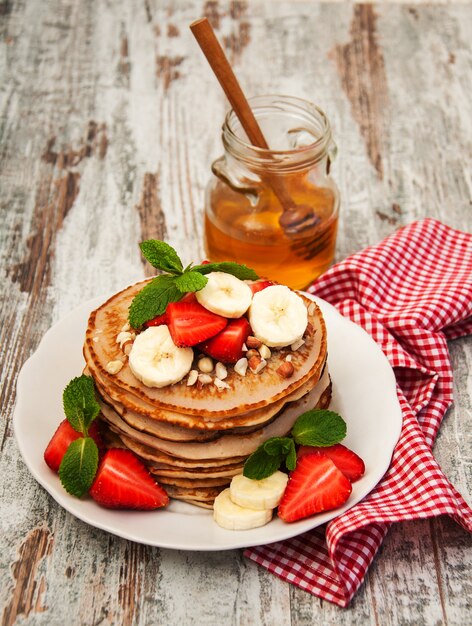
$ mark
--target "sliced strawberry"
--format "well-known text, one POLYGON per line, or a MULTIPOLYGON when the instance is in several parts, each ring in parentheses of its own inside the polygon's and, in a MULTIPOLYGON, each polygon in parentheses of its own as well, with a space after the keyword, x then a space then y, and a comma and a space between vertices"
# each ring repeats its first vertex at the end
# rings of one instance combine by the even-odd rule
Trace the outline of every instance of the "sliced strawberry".
POLYGON ((253 295, 258 292, 261 291, 266 288, 275 284, 277 284, 272 281, 268 280, 261 280, 252 283, 248 283, 248 284, 252 291, 253 295))
POLYGON ((181 347, 186 346, 193 346, 214 336, 220 332, 227 325, 227 319, 209 311, 197 302, 184 302, 180 301, 168 304, 166 312, 168 327, 173 340, 176 345, 181 347))
MULTIPOLYGON (((158 326, 163 325, 168 323, 167 312, 167 308, 164 313, 144 323, 144 327, 158 326)), ((179 301, 180 303, 187 302, 197 302, 196 296, 194 292, 187 292, 179 301)))
POLYGON ((292 522, 323 511, 334 509, 342 505, 348 499, 352 489, 351 483, 327 456, 316 454, 306 454, 297 460, 296 468, 291 474, 286 488, 278 509, 278 516, 286 522, 292 522))
MULTIPOLYGON (((44 453, 44 459, 47 464, 53 471, 57 473, 63 457, 69 446, 73 441, 83 436, 73 428, 67 419, 63 419, 50 441, 44 453)), ((99 430, 98 424, 94 421, 89 428, 89 436, 94 439, 99 449, 99 452, 103 451, 104 447, 99 430)))
POLYGON ((181 299, 179 302, 197 302, 196 296, 195 292, 187 292, 181 299))
POLYGON ((146 467, 133 452, 125 449, 112 448, 106 452, 100 464, 94 481, 90 490, 90 494, 95 501, 104 507, 116 509, 128 509, 151 510, 168 505, 169 498, 164 489, 156 483, 146 467))
POLYGON ((323 454, 332 460, 338 469, 352 482, 354 482, 364 475, 365 469, 365 465, 363 460, 358 455, 348 448, 341 444, 337 444, 327 447, 305 446, 301 446, 298 450, 297 454, 299 458, 307 454, 323 454))
POLYGON ((167 317, 166 313, 163 314, 158 316, 144 323, 145 327, 159 326, 162 325, 167 324, 167 317))
POLYGON ((243 355, 243 345, 251 332, 251 328, 246 318, 242 317, 241 318, 230 320, 226 327, 221 332, 210 339, 197 346, 201 351, 217 360, 228 363, 236 363, 243 355))

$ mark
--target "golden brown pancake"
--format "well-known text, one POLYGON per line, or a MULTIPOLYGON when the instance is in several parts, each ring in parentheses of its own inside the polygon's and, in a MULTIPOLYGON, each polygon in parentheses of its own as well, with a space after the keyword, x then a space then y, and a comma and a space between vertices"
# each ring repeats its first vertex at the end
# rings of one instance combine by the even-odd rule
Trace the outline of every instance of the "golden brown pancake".
MULTIPOLYGON (((215 419, 196 415, 187 415, 155 407, 136 397, 128 397, 114 385, 102 380, 99 375, 86 368, 85 372, 93 375, 96 385, 105 401, 113 406, 118 413, 128 422, 132 422, 136 415, 151 419, 140 422, 148 426, 140 429, 147 431, 153 429, 152 422, 165 423, 178 427, 202 431, 201 435, 204 439, 203 431, 208 430, 217 431, 231 429, 247 428, 267 422, 281 409, 286 402, 298 399, 304 395, 319 381, 320 373, 308 380, 297 389, 283 398, 269 405, 231 417, 215 419)), ((168 438, 171 439, 172 429, 168 429, 168 438)), ((184 433, 178 428, 174 433, 184 433)), ((178 440, 178 436, 173 438, 178 440)))
POLYGON ((174 456, 186 459, 222 459, 237 456, 247 456, 255 451, 257 447, 267 439, 276 436, 285 436, 290 430, 299 415, 316 406, 322 395, 330 385, 328 374, 326 370, 324 376, 313 389, 299 400, 287 403, 275 420, 255 431, 243 434, 224 434, 216 439, 204 442, 178 442, 162 439, 132 428, 109 406, 101 402, 101 409, 103 418, 117 432, 126 435, 129 439, 174 456))

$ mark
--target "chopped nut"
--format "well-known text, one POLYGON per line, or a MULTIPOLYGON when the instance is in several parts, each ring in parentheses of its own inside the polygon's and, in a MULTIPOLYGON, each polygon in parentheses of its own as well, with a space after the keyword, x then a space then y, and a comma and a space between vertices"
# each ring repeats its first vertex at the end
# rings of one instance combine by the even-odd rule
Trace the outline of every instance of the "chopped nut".
POLYGON ((198 360, 198 367, 200 371, 206 374, 207 374, 213 371, 213 362, 211 358, 207 357, 204 357, 198 360))
POLYGON ((226 368, 223 363, 219 362, 217 362, 215 369, 215 373, 217 378, 221 380, 225 379, 226 378, 228 373, 226 368))
POLYGON ((257 349, 261 347, 262 343, 259 339, 254 336, 248 336, 246 342, 247 347, 249 348, 253 348, 257 349))
POLYGON ((198 375, 198 381, 201 385, 205 385, 210 383, 212 382, 212 378, 209 374, 205 373, 198 375))
POLYGON ((257 356, 258 357, 260 356, 258 350, 252 349, 251 349, 247 351, 245 355, 248 360, 249 360, 253 357, 257 356))
POLYGON ((133 342, 131 341, 124 343, 122 347, 124 354, 128 356, 130 354, 133 344, 133 342))
POLYGON ((248 363, 249 367, 252 372, 252 373, 257 374, 267 365, 267 361, 266 360, 261 358, 259 354, 257 356, 253 356, 249 359, 248 363))
POLYGON ((130 330, 130 328, 131 328, 129 323, 128 322, 122 327, 121 331, 123 332, 126 332, 130 330))
POLYGON ((123 331, 118 334, 116 339, 116 343, 120 344, 120 347, 123 347, 124 343, 131 341, 135 338, 132 333, 125 331, 123 331))
POLYGON ((241 376, 245 376, 248 366, 248 360, 246 357, 242 357, 242 358, 238 360, 234 366, 234 369, 237 374, 241 376))
POLYGON ((122 368, 124 364, 121 360, 119 360, 109 361, 105 369, 109 373, 113 375, 118 373, 122 368))
POLYGON ((268 360, 271 356, 271 351, 267 345, 264 344, 263 343, 259 349, 259 353, 262 358, 266 360, 268 360))
POLYGON ((248 347, 247 347, 246 343, 243 343, 242 350, 243 352, 247 352, 248 351, 248 347))
POLYGON ((304 340, 300 338, 300 339, 294 342, 291 346, 292 351, 297 351, 305 342, 304 340))
POLYGON ((230 385, 217 377, 213 381, 218 390, 220 391, 224 389, 229 389, 230 387, 230 385))
POLYGON ((286 361, 280 365, 277 369, 277 372, 281 377, 286 379, 291 377, 293 375, 294 371, 294 367, 291 362, 287 361, 286 361))
POLYGON ((315 330, 313 326, 309 321, 305 330, 304 336, 308 336, 309 337, 313 336, 315 332, 315 330))
POLYGON ((196 382, 198 378, 198 371, 196 370, 191 370, 188 375, 187 380, 187 386, 193 386, 196 382))
POLYGON ((292 354, 288 354, 285 358, 285 361, 290 362, 292 361, 292 354))

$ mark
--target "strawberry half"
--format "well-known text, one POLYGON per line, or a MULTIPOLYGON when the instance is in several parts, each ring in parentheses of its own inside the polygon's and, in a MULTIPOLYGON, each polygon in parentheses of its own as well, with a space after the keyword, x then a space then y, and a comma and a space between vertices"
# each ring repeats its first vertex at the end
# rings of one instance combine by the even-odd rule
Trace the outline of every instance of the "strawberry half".
POLYGON ((297 453, 298 458, 307 454, 318 454, 324 455, 331 459, 339 470, 352 482, 354 482, 364 475, 365 469, 365 465, 363 460, 358 455, 348 448, 341 444, 337 444, 327 447, 305 446, 301 446, 297 453))
POLYGON ((251 288, 253 295, 258 292, 261 291, 266 288, 275 284, 277 284, 272 281, 268 280, 261 280, 252 283, 248 283, 248 286, 251 288))
POLYGON ((99 466, 96 476, 89 493, 96 502, 105 507, 115 509, 128 509, 151 510, 166 506, 169 501, 169 497, 163 488, 157 484, 143 463, 130 450, 113 448, 106 452, 99 466))
POLYGON ((174 343, 180 347, 186 347, 195 345, 218 334, 227 324, 226 318, 211 312, 197 302, 185 301, 179 301, 168 304, 166 312, 168 327, 174 343))
POLYGON ((197 346, 201 351, 219 361, 227 363, 236 363, 243 355, 243 345, 251 332, 251 328, 245 316, 241 318, 230 320, 225 328, 219 333, 207 341, 197 346))
MULTIPOLYGON (((163 325, 168 323, 167 316, 167 308, 164 313, 146 322, 145 322, 144 326, 147 327, 163 325)), ((197 302, 196 296, 194 292, 188 292, 177 302, 181 303, 186 302, 197 302)))
MULTIPOLYGON (((47 464, 53 471, 57 473, 65 453, 71 443, 83 435, 75 430, 66 418, 60 424, 50 441, 44 453, 44 459, 47 464)), ((100 452, 102 452, 104 447, 97 422, 93 422, 89 429, 89 436, 93 438, 100 452)))
POLYGON ((278 509, 278 515, 284 522, 291 522, 308 517, 314 514, 339 507, 348 499, 352 489, 351 483, 329 458, 325 455, 313 454, 306 454, 297 460, 296 468, 291 474, 286 488, 278 509))
POLYGON ((146 327, 150 327, 163 325, 167 324, 167 316, 165 312, 164 314, 157 316, 149 321, 145 322, 144 326, 146 327))

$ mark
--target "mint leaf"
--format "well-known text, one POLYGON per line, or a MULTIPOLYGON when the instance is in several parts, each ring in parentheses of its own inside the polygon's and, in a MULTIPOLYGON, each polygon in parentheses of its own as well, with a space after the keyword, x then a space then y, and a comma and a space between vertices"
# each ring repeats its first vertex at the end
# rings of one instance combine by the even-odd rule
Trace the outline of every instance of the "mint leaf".
POLYGON ((264 449, 269 455, 280 456, 285 462, 287 469, 292 470, 295 468, 297 458, 295 444, 291 437, 274 437, 269 439, 262 445, 264 449))
POLYGON ((147 321, 155 317, 164 313, 169 302, 174 302, 180 300, 182 296, 182 292, 176 287, 175 283, 176 277, 169 275, 160 275, 147 284, 134 298, 129 309, 129 323, 133 328, 138 329, 147 321))
POLYGON ((179 291, 183 293, 190 292, 195 292, 200 290, 208 283, 208 279, 200 273, 192 270, 185 271, 185 272, 179 276, 175 277, 175 284, 179 291))
POLYGON ((271 475, 278 470, 283 461, 283 456, 279 454, 269 454, 264 448, 264 444, 262 444, 256 451, 249 456, 244 465, 243 475, 250 479, 261 480, 271 475))
POLYGON ((285 457, 289 450, 290 446, 290 442, 294 443, 290 438, 286 437, 272 437, 262 444, 262 446, 266 452, 270 455, 276 456, 279 455, 285 457))
POLYGON ((231 262, 221 262, 219 263, 209 263, 192 267, 192 271, 198 272, 201 274, 207 274, 211 272, 218 271, 224 272, 232 275, 242 280, 256 280, 259 278, 255 271, 244 265, 231 262))
POLYGON ((322 446, 330 446, 340 442, 346 435, 346 424, 340 415, 332 411, 321 409, 315 409, 306 412, 299 416, 292 429, 291 433, 296 443, 301 445, 322 446))
POLYGON ((296 454, 295 445, 293 439, 289 437, 272 437, 258 447, 254 453, 249 456, 244 466, 243 475, 252 479, 260 480, 271 475, 280 468, 284 461, 288 469, 294 469, 296 462, 296 454))
POLYGON ((75 496, 80 497, 89 490, 93 482, 97 470, 99 454, 97 446, 93 439, 89 437, 80 437, 70 444, 62 460, 59 470, 59 476, 62 484, 68 493, 75 496))
POLYGON ((293 439, 289 439, 290 442, 289 449, 286 456, 285 463, 286 467, 289 471, 293 471, 295 469, 297 461, 297 455, 295 445, 293 439))
POLYGON ((173 274, 181 274, 183 270, 183 267, 180 259, 175 250, 168 244, 162 241, 156 240, 146 240, 141 243, 140 246, 143 255, 152 266, 165 272, 173 274))
POLYGON ((77 431, 86 436, 90 425, 100 411, 100 407, 95 397, 95 392, 93 379, 87 375, 82 375, 71 380, 64 390, 63 395, 63 405, 65 414, 72 427, 77 431))

